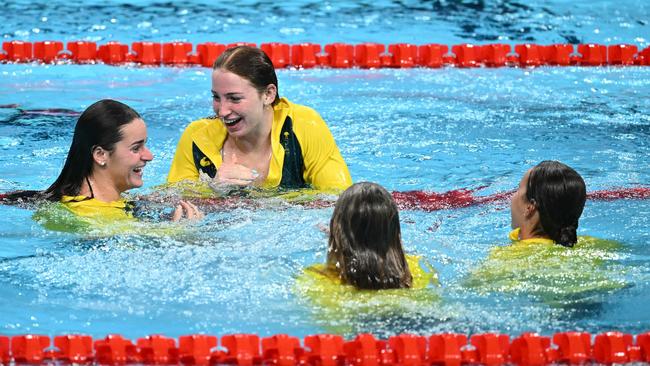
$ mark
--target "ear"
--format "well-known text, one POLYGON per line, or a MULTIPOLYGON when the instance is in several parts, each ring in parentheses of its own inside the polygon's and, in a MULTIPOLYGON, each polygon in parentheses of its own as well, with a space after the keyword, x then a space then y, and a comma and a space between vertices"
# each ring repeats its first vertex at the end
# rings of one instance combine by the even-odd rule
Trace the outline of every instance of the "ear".
POLYGON ((530 218, 531 217, 537 213, 537 209, 536 204, 534 200, 527 202, 525 207, 525 211, 524 213, 526 218, 530 218))
POLYGON ((265 106, 267 105, 271 105, 275 99, 277 95, 277 88, 274 84, 269 84, 266 88, 266 89, 263 96, 263 101, 265 106))
POLYGON ((109 156, 109 152, 101 147, 99 146, 95 146, 94 148, 93 146, 92 154, 94 162, 102 167, 106 165, 107 160, 109 156))

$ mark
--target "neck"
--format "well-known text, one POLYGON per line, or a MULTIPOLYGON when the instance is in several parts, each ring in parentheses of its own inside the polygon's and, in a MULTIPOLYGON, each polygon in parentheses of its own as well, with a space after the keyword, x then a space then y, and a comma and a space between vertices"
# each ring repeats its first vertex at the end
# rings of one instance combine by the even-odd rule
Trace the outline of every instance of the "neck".
POLYGON ((526 223, 525 223, 520 226, 519 239, 522 240, 540 238, 548 239, 549 237, 545 234, 540 234, 539 231, 538 231, 534 229, 538 226, 537 225, 533 225, 526 223))
POLYGON ((80 192, 81 195, 89 197, 93 196, 96 199, 105 202, 110 202, 118 200, 121 198, 121 191, 114 185, 112 181, 100 173, 93 173, 83 183, 80 192))

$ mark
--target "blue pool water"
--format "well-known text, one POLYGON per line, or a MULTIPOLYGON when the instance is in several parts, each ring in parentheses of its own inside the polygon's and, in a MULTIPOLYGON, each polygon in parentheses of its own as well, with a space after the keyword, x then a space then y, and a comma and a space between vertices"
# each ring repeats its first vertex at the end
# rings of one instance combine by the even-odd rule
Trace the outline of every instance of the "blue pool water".
MULTIPOLYGON (((590 190, 649 185, 650 121, 650 68, 572 68, 526 69, 279 70, 280 94, 318 110, 329 124, 355 181, 374 180, 395 191, 420 190, 441 192, 461 188, 485 187, 476 194, 485 195, 514 189, 525 170, 543 159, 560 159, 580 171, 590 190)), ((132 338, 160 332, 170 336, 201 332, 219 334, 239 332, 265 334, 286 333, 301 336, 329 330, 294 291, 294 279, 303 267, 325 259, 326 238, 317 226, 328 222, 332 208, 311 208, 270 200, 259 208, 211 209, 207 219, 182 236, 154 237, 132 234, 99 238, 47 231, 32 220, 33 210, 0 205, 0 334, 85 332, 96 337, 115 332, 132 338)), ((68 17, 73 7, 64 2, 37 3, 17 1, 5 5, 14 15, 0 22, 5 39, 78 39, 134 41, 140 39, 207 41, 215 34, 225 41, 346 42, 485 42, 500 34, 506 41, 569 42, 573 39, 606 43, 629 42, 646 47, 650 9, 644 2, 579 2, 571 7, 555 1, 533 6, 521 3, 415 2, 341 5, 317 2, 291 2, 280 5, 255 1, 221 8, 206 2, 175 8, 167 3, 139 2, 134 5, 89 2, 81 8, 88 17, 68 17)), ((615 329, 639 334, 650 327, 650 315, 640 304, 649 303, 650 233, 650 202, 646 200, 588 201, 579 233, 620 241, 624 246, 610 261, 632 285, 619 291, 596 294, 591 303, 555 307, 522 294, 482 296, 461 286, 469 271, 483 260, 492 246, 505 244, 511 218, 505 203, 429 212, 407 209, 400 214, 406 251, 423 255, 440 271, 442 299, 415 318, 353 324, 354 331, 371 331, 377 334, 498 331, 513 334, 531 330, 545 333, 573 329, 595 332, 615 329)), ((0 65, 0 137, 0 191, 46 188, 60 171, 77 117, 64 112, 54 116, 24 111, 54 108, 79 112, 99 98, 113 98, 126 102, 140 112, 149 126, 150 147, 156 158, 145 168, 145 187, 132 193, 143 194, 164 182, 179 134, 191 120, 211 114, 209 69, 197 68, 155 68, 55 65, 0 65)))
POLYGON ((341 1, 293 0, 278 2, 247 0, 234 3, 196 0, 178 4, 171 2, 144 0, 130 1, 120 0, 108 2, 89 0, 73 3, 61 0, 43 1, 10 0, 2 2, 5 11, 2 28, 3 37, 8 39, 73 41, 81 39, 95 41, 118 40, 127 43, 140 40, 205 42, 212 41, 227 43, 245 41, 260 43, 277 41, 290 43, 373 42, 385 43, 416 42, 464 43, 471 42, 606 43, 629 43, 648 46, 650 4, 641 0, 601 1, 576 0, 569 3, 562 0, 538 1, 447 1, 443 0, 367 1, 345 2, 341 1))

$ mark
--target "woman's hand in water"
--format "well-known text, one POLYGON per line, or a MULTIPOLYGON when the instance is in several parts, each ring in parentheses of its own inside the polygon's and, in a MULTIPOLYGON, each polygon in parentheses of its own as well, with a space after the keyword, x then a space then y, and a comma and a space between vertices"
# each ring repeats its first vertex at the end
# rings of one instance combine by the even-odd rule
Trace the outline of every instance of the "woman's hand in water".
POLYGON ((204 215, 195 205, 187 201, 181 200, 174 210, 171 220, 178 223, 181 219, 185 219, 189 220, 196 221, 203 219, 204 215))
POLYGON ((238 163, 237 159, 234 153, 230 162, 223 162, 221 166, 217 169, 217 173, 214 179, 215 183, 222 185, 233 185, 244 186, 252 184, 258 177, 259 173, 255 170, 238 163))

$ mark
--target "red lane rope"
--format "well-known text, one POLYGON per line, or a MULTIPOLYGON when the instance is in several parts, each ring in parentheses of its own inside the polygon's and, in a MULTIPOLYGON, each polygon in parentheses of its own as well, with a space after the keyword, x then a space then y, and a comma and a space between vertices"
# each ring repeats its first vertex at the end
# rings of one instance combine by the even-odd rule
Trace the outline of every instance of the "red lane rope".
POLYGON ((628 199, 646 199, 650 198, 650 188, 646 187, 634 187, 632 188, 621 188, 604 190, 594 191, 587 194, 588 199, 595 200, 605 200, 628 199))
MULTIPOLYGON (((473 195, 485 187, 474 189, 460 189, 439 193, 415 190, 411 191, 393 191, 392 195, 401 210, 420 210, 429 212, 438 210, 462 208, 476 205, 494 203, 506 203, 515 191, 500 192, 484 196, 473 195)), ((617 188, 587 192, 587 199, 593 200, 646 199, 650 199, 650 187, 631 187, 627 188, 617 188)), ((214 207, 216 209, 233 209, 241 207, 258 208, 263 207, 264 203, 257 199, 236 196, 232 197, 206 198, 192 200, 202 206, 214 207)), ((24 191, 25 195, 17 197, 13 201, 8 198, 22 191, 14 192, 0 193, 0 204, 17 204, 30 203, 30 197, 34 191, 24 191)), ((335 200, 316 199, 307 201, 297 201, 295 204, 311 208, 324 208, 334 206, 335 200)))
MULTIPOLYGON (((431 43, 419 45, 404 43, 389 44, 369 43, 354 44, 332 43, 323 46, 312 43, 291 44, 281 43, 261 43, 259 47, 268 54, 276 68, 294 67, 299 68, 325 67, 338 68, 401 68, 420 67, 437 68, 445 66, 464 67, 501 67, 505 66, 530 67, 549 65, 558 66, 650 65, 650 46, 640 51, 637 45, 625 44, 604 45, 600 44, 554 44, 550 45, 528 44, 490 44, 480 45, 468 44, 448 45, 431 43)), ((30 62, 55 63, 64 61, 82 64, 89 63, 102 63, 114 65, 129 63, 144 65, 201 65, 210 68, 216 59, 225 49, 239 45, 258 46, 254 43, 243 42, 228 44, 208 42, 195 45, 188 42, 133 42, 131 46, 117 42, 110 42, 98 46, 95 42, 82 41, 68 42, 65 47, 63 41, 40 41, 35 43, 14 40, 3 42, 4 53, 0 53, 0 62, 30 62)))
POLYGON ((354 339, 346 340, 341 335, 323 334, 306 336, 302 341, 297 337, 281 334, 262 338, 255 334, 237 334, 217 336, 201 334, 181 336, 178 340, 160 335, 153 335, 137 339, 135 345, 131 340, 115 334, 94 340, 89 335, 65 335, 53 337, 53 349, 50 337, 43 335, 0 336, 0 363, 9 364, 12 360, 17 364, 21 363, 38 364, 56 361, 67 363, 123 364, 208 365, 222 364, 245 365, 313 365, 326 366, 353 365, 357 366, 426 365, 459 366, 465 364, 481 364, 487 366, 514 364, 521 366, 541 366, 560 363, 573 365, 589 363, 610 364, 615 363, 650 362, 650 332, 636 335, 619 332, 608 332, 595 335, 585 332, 560 332, 547 337, 533 333, 525 333, 511 340, 509 335, 494 333, 475 334, 471 336, 448 333, 428 336, 400 334, 381 341, 370 334, 359 334, 354 339))
MULTIPOLYGON (((472 190, 462 189, 441 193, 418 191, 392 192, 393 196, 397 203, 400 209, 414 209, 428 211, 459 208, 482 204, 506 202, 515 191, 501 192, 485 196, 476 196, 472 194, 482 188, 472 190)), ((643 199, 650 198, 650 187, 632 187, 630 188, 617 188, 587 192, 587 198, 591 200, 643 199)))
POLYGON ((393 192, 392 195, 400 209, 415 209, 427 211, 431 211, 466 207, 481 204, 506 201, 511 196, 514 191, 496 193, 488 196, 475 196, 473 193, 483 188, 478 188, 473 190, 463 189, 453 190, 441 193, 418 191, 393 192))
POLYGON ((479 200, 472 194, 474 190, 459 189, 441 193, 418 191, 391 192, 400 209, 417 209, 427 211, 432 211, 446 209, 466 207, 478 204, 479 200))
MULTIPOLYGON (((515 191, 500 192, 484 196, 473 194, 485 187, 474 189, 460 189, 439 193, 416 190, 410 191, 393 191, 392 195, 401 210, 420 210, 428 212, 447 209, 453 209, 492 203, 506 203, 515 191)), ((645 199, 650 198, 650 187, 633 187, 631 188, 617 188, 587 192, 587 198, 591 200, 645 199)), ((194 200, 197 204, 218 209, 233 209, 241 207, 261 208, 264 204, 254 198, 232 197, 222 197, 220 198, 209 198, 194 200)), ((317 199, 301 202, 294 202, 299 205, 311 208, 323 208, 332 207, 336 202, 332 200, 317 199)))

